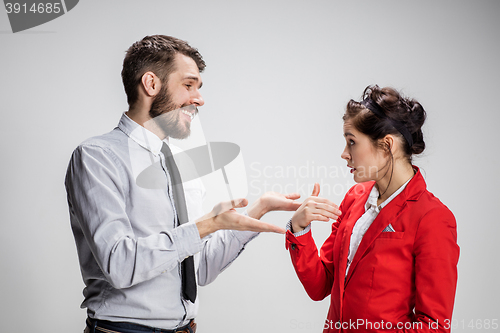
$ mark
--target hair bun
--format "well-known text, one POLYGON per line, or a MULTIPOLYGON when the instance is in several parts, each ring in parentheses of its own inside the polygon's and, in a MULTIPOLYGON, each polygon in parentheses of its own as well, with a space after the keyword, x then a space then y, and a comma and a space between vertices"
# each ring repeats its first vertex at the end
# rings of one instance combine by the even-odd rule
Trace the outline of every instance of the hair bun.
POLYGON ((363 99, 370 98, 378 104, 387 117, 403 124, 411 134, 413 143, 411 147, 406 143, 406 151, 408 155, 418 154, 422 153, 425 148, 425 143, 423 139, 423 134, 421 128, 426 120, 426 112, 420 103, 414 99, 406 98, 395 89, 390 87, 385 87, 381 88, 377 85, 371 85, 366 87, 363 93, 363 99))
POLYGON ((418 154, 422 153, 425 148, 425 143, 423 139, 423 134, 421 129, 426 119, 426 112, 422 106, 419 102, 413 99, 405 99, 403 104, 407 104, 408 108, 407 116, 405 120, 405 124, 412 135, 413 142, 414 142, 411 148, 411 154, 418 154))

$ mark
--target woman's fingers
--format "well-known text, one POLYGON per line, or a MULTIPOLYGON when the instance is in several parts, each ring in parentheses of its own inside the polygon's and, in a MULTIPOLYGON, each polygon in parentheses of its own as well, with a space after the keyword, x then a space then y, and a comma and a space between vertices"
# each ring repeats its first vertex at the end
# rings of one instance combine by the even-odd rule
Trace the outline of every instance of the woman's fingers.
POLYGON ((320 187, 319 183, 315 183, 314 186, 313 191, 311 195, 312 196, 318 197, 317 196, 319 195, 320 191, 320 187))
POLYGON ((327 199, 315 197, 310 197, 304 204, 304 206, 309 208, 310 209, 315 209, 324 210, 339 216, 341 212, 336 204, 327 199))
POLYGON ((322 221, 327 222, 331 219, 330 218, 322 214, 312 214, 311 217, 311 221, 322 221))
POLYGON ((303 202, 294 215, 292 219, 292 225, 294 230, 298 229, 297 227, 305 228, 313 221, 322 221, 327 222, 331 220, 337 220, 341 213, 336 204, 327 199, 314 196, 319 194, 320 188, 318 183, 315 183, 312 195, 303 202))
POLYGON ((323 203, 316 203, 315 208, 321 213, 328 213, 335 217, 335 218, 341 215, 341 211, 338 209, 336 205, 334 205, 323 203))
POLYGON ((321 210, 314 210, 316 211, 311 211, 308 215, 308 216, 307 220, 310 222, 316 220, 325 221, 329 221, 330 219, 335 220, 337 220, 338 216, 327 211, 321 210), (318 217, 321 217, 321 219, 318 219, 318 217))

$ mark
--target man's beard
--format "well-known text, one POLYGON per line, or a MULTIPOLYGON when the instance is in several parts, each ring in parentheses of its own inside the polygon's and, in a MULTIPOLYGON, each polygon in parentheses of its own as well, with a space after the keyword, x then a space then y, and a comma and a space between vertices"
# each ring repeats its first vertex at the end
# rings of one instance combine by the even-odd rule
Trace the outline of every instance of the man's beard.
MULTIPOLYGON (((182 119, 182 108, 189 106, 191 104, 177 105, 172 101, 171 95, 165 90, 166 84, 164 84, 159 93, 154 100, 149 111, 149 115, 156 124, 164 133, 166 137, 170 137, 176 139, 186 139, 190 134, 190 122, 186 121, 182 119)), ((195 115, 197 112, 196 107, 195 109, 195 115)))

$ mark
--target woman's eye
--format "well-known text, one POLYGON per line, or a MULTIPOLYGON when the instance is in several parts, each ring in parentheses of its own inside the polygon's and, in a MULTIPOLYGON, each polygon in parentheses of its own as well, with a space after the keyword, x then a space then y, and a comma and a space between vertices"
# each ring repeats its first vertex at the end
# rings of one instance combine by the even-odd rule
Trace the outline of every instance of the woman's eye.
POLYGON ((349 140, 349 144, 352 145, 356 144, 355 143, 353 140, 349 140))

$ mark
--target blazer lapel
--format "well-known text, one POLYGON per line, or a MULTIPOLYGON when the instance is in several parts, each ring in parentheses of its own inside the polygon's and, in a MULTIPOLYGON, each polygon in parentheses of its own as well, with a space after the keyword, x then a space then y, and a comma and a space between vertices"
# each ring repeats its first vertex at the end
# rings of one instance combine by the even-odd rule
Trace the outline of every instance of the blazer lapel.
POLYGON ((348 251, 349 253, 350 240, 353 228, 357 220, 364 214, 365 210, 365 203, 371 190, 372 186, 367 189, 366 193, 363 193, 356 201, 353 205, 349 212, 349 215, 343 220, 344 226, 342 233, 339 255, 338 265, 337 271, 341 298, 340 307, 342 309, 343 300, 342 297, 345 286, 345 283, 342 283, 343 280, 345 282, 346 275, 345 275, 347 263, 348 251))

